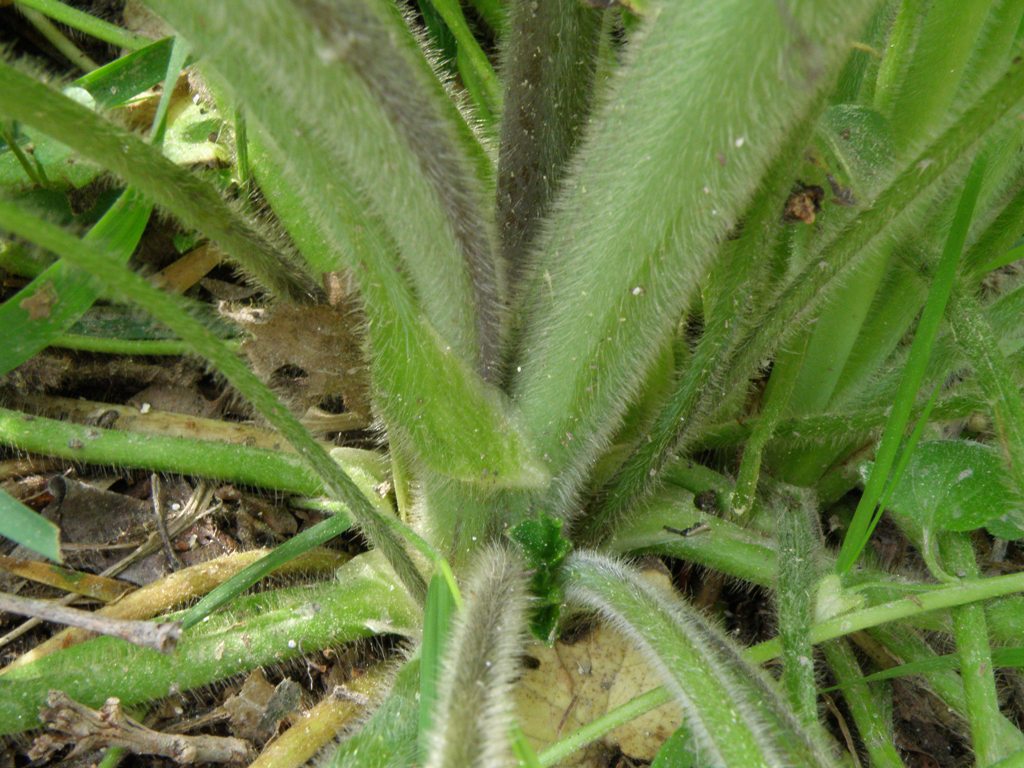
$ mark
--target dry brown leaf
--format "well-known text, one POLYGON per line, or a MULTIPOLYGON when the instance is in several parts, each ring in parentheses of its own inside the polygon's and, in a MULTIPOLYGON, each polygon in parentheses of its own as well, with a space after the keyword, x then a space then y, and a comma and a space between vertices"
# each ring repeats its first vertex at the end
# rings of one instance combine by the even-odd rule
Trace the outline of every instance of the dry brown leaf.
MULTIPOLYGON (((539 751, 613 709, 662 684, 661 680, 634 643, 620 632, 605 624, 600 624, 583 636, 570 643, 558 642, 551 648, 535 643, 526 653, 540 663, 536 668, 526 670, 516 692, 519 724, 532 746, 539 751)), ((576 768, 597 768, 606 764, 602 759, 610 746, 618 747, 627 756, 641 760, 652 760, 661 745, 680 725, 681 714, 677 706, 670 702, 610 732, 600 744, 578 752, 558 765, 576 768)))
POLYGON ((362 352, 359 330, 361 318, 348 303, 333 305, 277 305, 267 310, 232 314, 232 319, 242 324, 252 336, 242 346, 256 373, 284 394, 296 412, 300 414, 330 398, 341 398, 347 410, 358 414, 368 420, 371 415, 368 390, 368 371, 362 352))

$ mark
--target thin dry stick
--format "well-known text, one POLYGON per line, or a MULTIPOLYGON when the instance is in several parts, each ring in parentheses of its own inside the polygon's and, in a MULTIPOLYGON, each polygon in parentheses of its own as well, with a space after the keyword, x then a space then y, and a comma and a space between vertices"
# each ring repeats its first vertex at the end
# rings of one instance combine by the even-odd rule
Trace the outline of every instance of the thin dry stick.
POLYGON ((48 601, 16 596, 0 592, 0 610, 20 615, 33 617, 43 620, 77 627, 100 634, 119 637, 138 646, 152 648, 168 654, 173 651, 181 634, 181 622, 155 622, 118 619, 98 616, 91 612, 73 608, 48 601))
POLYGON ((119 700, 115 698, 108 699, 100 710, 94 710, 74 701, 61 691, 50 691, 47 701, 49 706, 41 711, 40 715, 49 733, 39 737, 28 754, 34 760, 44 759, 70 743, 75 746, 68 758, 89 751, 110 747, 122 747, 135 754, 164 756, 182 764, 207 763, 246 763, 252 758, 252 749, 246 741, 237 738, 201 735, 195 736, 162 733, 145 727, 122 713, 119 700))
MULTIPOLYGON (((175 536, 205 516, 217 510, 220 506, 208 507, 214 489, 204 481, 200 481, 179 516, 172 521, 168 527, 169 534, 175 536)), ((160 537, 156 534, 151 534, 148 539, 129 555, 103 571, 99 575, 107 577, 116 575, 141 558, 155 551, 160 545, 160 537)), ((17 638, 39 625, 41 620, 34 618, 23 623, 0 638, 0 649, 17 638)), ((78 595, 71 594, 64 597, 53 604, 66 606, 78 599, 78 595)))
POLYGON ((151 495, 157 530, 168 566, 172 571, 177 570, 183 565, 180 559, 174 551, 166 524, 162 484, 158 474, 154 473, 151 476, 151 495))

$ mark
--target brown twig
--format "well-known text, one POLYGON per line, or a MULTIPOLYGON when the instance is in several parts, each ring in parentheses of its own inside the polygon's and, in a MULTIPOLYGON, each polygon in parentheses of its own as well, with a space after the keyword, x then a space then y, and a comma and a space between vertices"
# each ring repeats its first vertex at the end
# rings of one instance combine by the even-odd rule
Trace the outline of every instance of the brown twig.
POLYGON ((172 653, 181 634, 180 622, 156 622, 113 619, 48 601, 21 597, 0 592, 0 610, 16 614, 81 628, 100 634, 119 637, 138 646, 152 648, 165 653, 172 653))
POLYGON ((94 710, 70 699, 64 692, 53 690, 48 693, 48 708, 43 709, 40 715, 46 729, 51 732, 37 738, 28 754, 32 760, 41 760, 70 744, 75 745, 68 757, 107 747, 122 747, 135 754, 167 757, 180 764, 209 763, 239 763, 251 761, 253 754, 250 745, 242 739, 201 735, 167 734, 152 730, 123 714, 118 698, 109 698, 100 710, 94 710))

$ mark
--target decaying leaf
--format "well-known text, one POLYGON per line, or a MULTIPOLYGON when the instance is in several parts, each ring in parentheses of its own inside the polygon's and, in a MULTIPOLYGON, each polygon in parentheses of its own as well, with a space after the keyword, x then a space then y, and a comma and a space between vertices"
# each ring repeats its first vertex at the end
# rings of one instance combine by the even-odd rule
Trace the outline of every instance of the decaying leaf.
POLYGON ((368 369, 362 353, 360 334, 361 317, 351 303, 343 301, 338 303, 298 306, 280 304, 265 310, 229 313, 233 320, 242 324, 251 335, 242 347, 256 373, 282 393, 298 413, 303 414, 310 409, 340 398, 346 409, 368 420, 371 415, 369 400, 368 369))
MULTIPOLYGON (((529 664, 517 689, 518 722, 533 747, 539 751, 609 711, 660 685, 660 678, 631 640, 607 625, 599 624, 583 636, 549 647, 534 642, 527 651, 529 664)), ((600 759, 610 745, 616 747, 628 756, 640 760, 652 760, 662 744, 680 726, 681 714, 676 704, 670 702, 610 732, 599 745, 578 752, 558 765, 575 768, 595 768, 606 764, 600 759)), ((651 579, 666 580, 664 575, 647 571, 651 579)))
POLYGON ((263 743, 275 732, 281 720, 297 708, 301 695, 301 689, 295 682, 287 678, 276 686, 269 683, 261 670, 257 669, 249 675, 238 694, 227 699, 223 705, 224 709, 229 715, 233 731, 236 736, 258 743, 263 743))

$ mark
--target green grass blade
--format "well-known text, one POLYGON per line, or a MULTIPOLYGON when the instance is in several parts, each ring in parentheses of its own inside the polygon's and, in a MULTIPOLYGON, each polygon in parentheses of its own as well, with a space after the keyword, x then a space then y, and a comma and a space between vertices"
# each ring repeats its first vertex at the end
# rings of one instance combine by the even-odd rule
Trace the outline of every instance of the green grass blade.
MULTIPOLYGON (((99 296, 98 288, 82 271, 62 260, 47 269, 27 286, 0 305, 0 325, 4 330, 6 341, 0 349, 0 375, 6 374, 46 347, 65 332, 89 309, 99 296)), ((152 205, 139 194, 127 189, 85 236, 86 241, 105 251, 115 263, 126 264, 134 251, 149 220, 152 205)))
POLYGON ((189 46, 183 39, 176 37, 173 44, 162 83, 162 89, 154 118, 150 135, 150 143, 157 147, 162 146, 167 126, 166 118, 179 77, 189 55, 189 46))
POLYGON ((181 620, 183 629, 187 629, 197 624, 222 606, 228 603, 265 577, 295 558, 314 548, 322 545, 349 529, 352 524, 349 516, 339 511, 330 517, 292 537, 256 562, 251 564, 214 589, 184 614, 181 620))
POLYGON ((135 135, 110 123, 94 112, 5 64, 0 63, 0 112, 60 141, 90 160, 123 178, 137 190, 178 217, 185 225, 203 232, 216 242, 243 270, 282 296, 303 299, 318 290, 307 277, 292 270, 277 248, 272 246, 211 187, 192 174, 176 166, 135 135))
POLYGON ((464 83, 472 98, 481 116, 486 123, 494 124, 502 113, 502 96, 498 79, 490 62, 480 46, 468 25, 458 0, 431 0, 434 7, 445 23, 455 39, 457 47, 457 64, 464 83))
POLYGON ((426 586, 401 543, 351 479, 278 399, 221 340, 190 315, 190 303, 180 297, 159 291, 139 276, 113 262, 91 244, 79 240, 7 203, 0 201, 0 227, 34 242, 87 272, 104 286, 104 290, 136 303, 191 344, 194 351, 211 362, 293 446, 306 463, 318 474, 331 494, 349 507, 354 519, 372 543, 381 550, 411 593, 421 601, 425 596, 426 586))
POLYGON ((497 36, 501 36, 506 29, 508 13, 505 0, 470 0, 471 5, 490 28, 497 36))
POLYGON ((531 746, 521 728, 516 724, 511 727, 509 736, 512 750, 514 756, 517 761, 518 768, 544 768, 537 754, 531 746))
POLYGON ((539 762, 545 768, 561 764, 564 760, 591 742, 595 741, 624 723, 629 722, 658 707, 672 700, 672 695, 663 687, 658 687, 639 696, 611 710, 551 745, 540 753, 539 762))
POLYGON ((511 686, 516 677, 526 624, 527 596, 523 564, 511 553, 496 547, 479 552, 467 582, 465 603, 451 631, 441 676, 438 681, 438 701, 430 720, 430 732, 421 736, 428 744, 428 756, 423 762, 424 768, 485 768, 507 764, 511 751, 509 740, 512 713, 511 686))
POLYGON ((513 390, 520 404, 525 422, 557 480, 546 502, 548 509, 567 516, 581 473, 600 453, 656 353, 660 352, 709 265, 709 256, 750 202, 767 167, 814 104, 847 53, 846 41, 868 18, 873 2, 844 3, 841 11, 809 2, 792 6, 723 2, 712 5, 665 3, 636 36, 630 64, 620 70, 609 87, 610 95, 578 157, 576 169, 538 247, 536 275, 524 305, 527 318, 513 390), (724 59, 716 53, 724 45, 737 54, 724 59), (608 168, 616 168, 614 184, 609 183, 608 168))
POLYGON ((933 3, 925 6, 924 13, 904 78, 892 102, 890 121, 897 147, 902 149, 934 133, 946 119, 989 11, 993 4, 990 0, 976 0, 966 3, 933 3))
POLYGON ((424 608, 423 637, 420 648, 420 665, 418 747, 419 762, 425 762, 429 749, 429 736, 434 718, 440 704, 438 683, 441 676, 453 619, 457 612, 455 596, 448 581, 441 572, 437 570, 431 579, 424 608))
POLYGON ((946 307, 954 285, 960 258, 973 215, 984 172, 984 163, 976 163, 968 176, 935 273, 926 304, 917 328, 895 401, 877 452, 875 462, 843 542, 836 565, 839 574, 849 571, 866 544, 877 521, 876 510, 892 469, 901 440, 909 420, 946 307))
POLYGON ((22 15, 49 44, 73 65, 84 72, 89 72, 98 68, 98 64, 65 35, 63 31, 46 16, 31 8, 24 7, 20 9, 22 15))
POLYGON ((60 547, 60 531, 58 527, 21 503, 4 490, 0 488, 0 535, 7 538, 56 562, 63 562, 60 547))
POLYGON ((77 79, 74 84, 88 91, 93 97, 100 108, 106 109, 122 105, 144 91, 158 83, 165 78, 172 49, 175 38, 164 38, 117 59, 104 66, 77 79))

